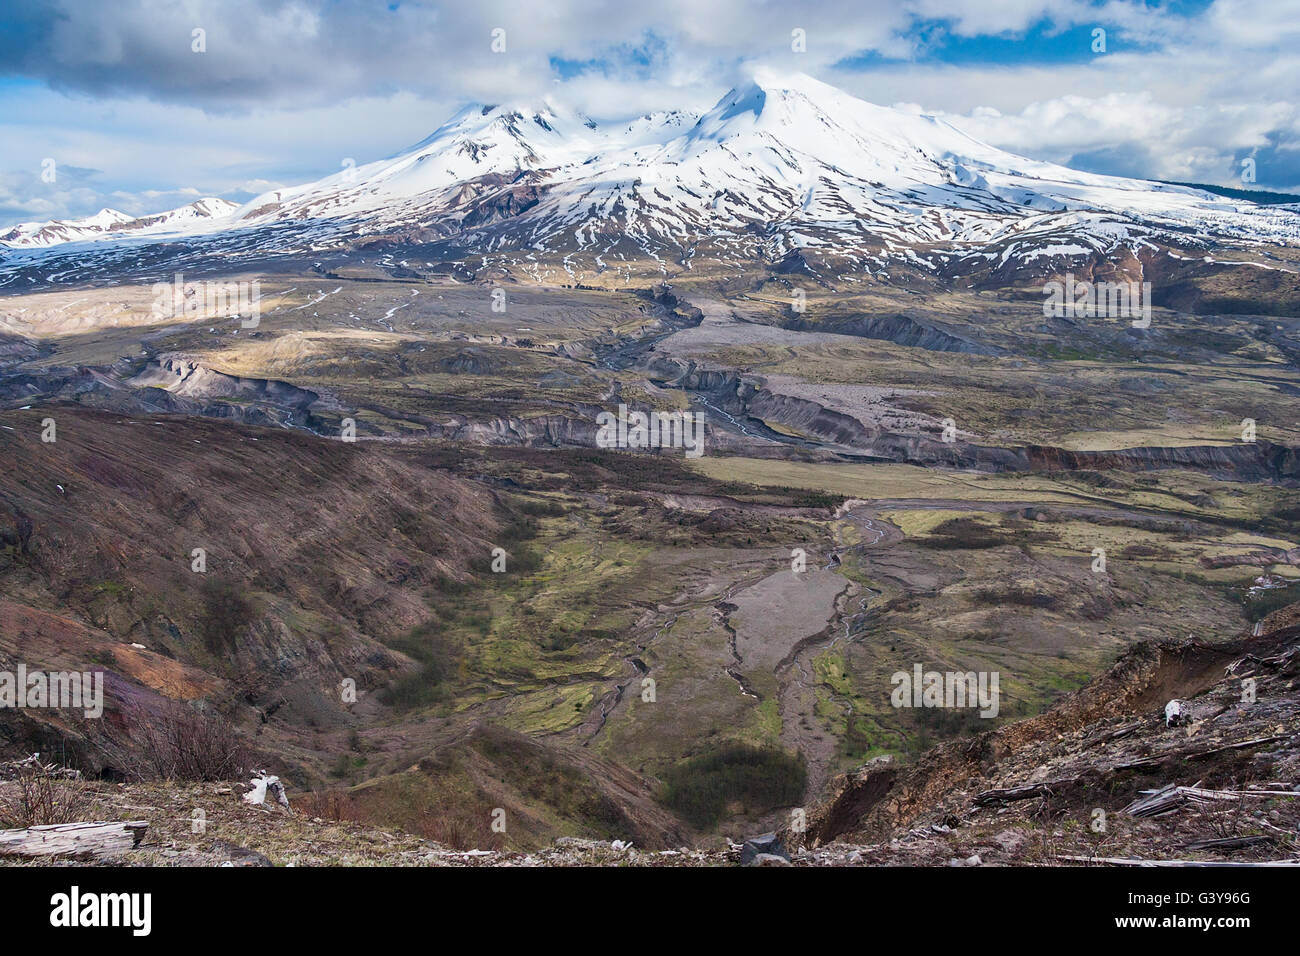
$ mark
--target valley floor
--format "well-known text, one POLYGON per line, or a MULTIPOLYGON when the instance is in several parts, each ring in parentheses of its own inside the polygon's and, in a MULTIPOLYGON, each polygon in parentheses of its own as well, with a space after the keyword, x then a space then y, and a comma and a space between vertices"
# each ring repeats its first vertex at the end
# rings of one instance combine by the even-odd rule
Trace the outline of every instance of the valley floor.
MULTIPOLYGON (((974 741, 1057 707, 1137 645, 1189 639, 1206 646, 1236 641, 1294 598, 1300 551, 1293 317, 1189 315, 1165 308, 1144 337, 1106 323, 1057 327, 1020 294, 818 288, 793 315, 787 277, 686 276, 677 288, 606 290, 510 283, 508 314, 490 311, 482 284, 414 274, 362 258, 337 280, 292 263, 268 282, 262 323, 252 331, 227 316, 154 316, 142 286, 11 295, 0 317, 0 653, 6 661, 108 672, 107 721, 28 712, 0 718, 3 754, 58 753, 104 782, 102 797, 170 806, 150 744, 199 711, 234 727, 273 771, 343 824, 282 819, 338 848, 303 862, 344 858, 348 834, 400 830, 394 858, 454 860, 475 849, 501 860, 543 859, 558 838, 631 841, 646 862, 685 844, 700 862, 727 862, 729 844, 843 797, 844 779, 882 757, 916 768, 948 740, 974 741), (595 448, 595 415, 619 406, 706 414, 706 455, 595 448), (915 667, 1000 676, 998 713, 893 706, 894 677, 915 667), (486 828, 497 807, 514 823, 504 835, 486 828)), ((1046 862, 1086 844, 1041 828, 1020 842, 1013 817, 918 834, 902 817, 856 841, 865 860, 1046 862)), ((283 863, 295 843, 253 826, 257 852, 283 863)), ((157 821, 154 850, 207 858, 157 821)), ((229 841, 261 819, 234 805, 229 841)), ((795 862, 833 861, 837 852, 813 847, 795 862)))

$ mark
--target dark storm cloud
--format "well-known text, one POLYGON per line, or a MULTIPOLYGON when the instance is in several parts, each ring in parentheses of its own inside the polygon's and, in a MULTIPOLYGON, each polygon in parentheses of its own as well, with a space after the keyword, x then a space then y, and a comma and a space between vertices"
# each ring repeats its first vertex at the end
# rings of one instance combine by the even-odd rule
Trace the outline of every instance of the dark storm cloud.
POLYGON ((422 86, 439 71, 418 69, 419 63, 431 66, 447 55, 436 27, 438 12, 426 3, 403 3, 394 10, 378 4, 230 0, 222 3, 147 2, 141 0, 107 3, 36 0, 30 3, 5 3, 0 18, 0 72, 41 81, 56 89, 104 97, 134 95, 217 108, 273 104, 287 98, 303 104, 380 91, 386 85, 422 86))

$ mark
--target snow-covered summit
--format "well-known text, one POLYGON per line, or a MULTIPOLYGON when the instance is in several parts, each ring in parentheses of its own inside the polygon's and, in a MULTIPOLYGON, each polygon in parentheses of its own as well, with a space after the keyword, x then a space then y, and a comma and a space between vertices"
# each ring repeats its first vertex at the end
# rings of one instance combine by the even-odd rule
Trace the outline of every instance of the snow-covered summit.
POLYGON ((811 77, 760 71, 702 114, 667 109, 620 122, 598 122, 556 101, 467 106, 423 141, 393 157, 336 172, 316 182, 263 194, 238 208, 210 209, 202 222, 174 211, 141 228, 115 220, 18 227, 0 239, 18 247, 180 230, 192 235, 275 228, 280 235, 301 234, 314 245, 387 234, 446 244, 448 255, 510 251, 594 257, 615 253, 688 263, 701 247, 717 261, 780 257, 791 250, 821 247, 864 264, 897 255, 1024 259, 1065 248, 1097 253, 1163 236, 1203 236, 1254 243, 1300 243, 1300 218, 1295 209, 1231 200, 1192 188, 1086 173, 1026 158, 980 142, 943 119, 869 103, 811 77))

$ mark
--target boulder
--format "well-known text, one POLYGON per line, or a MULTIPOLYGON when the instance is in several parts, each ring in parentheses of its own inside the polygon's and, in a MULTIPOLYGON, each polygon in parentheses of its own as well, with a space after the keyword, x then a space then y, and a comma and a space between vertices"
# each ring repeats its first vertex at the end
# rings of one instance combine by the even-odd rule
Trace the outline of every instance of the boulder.
POLYGON ((773 831, 744 841, 741 854, 741 865, 748 866, 759 856, 777 856, 789 863, 789 856, 777 834, 773 831))

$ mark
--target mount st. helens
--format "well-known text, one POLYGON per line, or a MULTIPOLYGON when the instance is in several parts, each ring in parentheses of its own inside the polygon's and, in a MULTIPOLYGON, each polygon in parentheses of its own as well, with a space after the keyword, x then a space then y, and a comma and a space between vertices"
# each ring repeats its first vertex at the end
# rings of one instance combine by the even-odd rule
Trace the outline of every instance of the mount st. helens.
POLYGON ((1254 247, 1253 266, 1295 275, 1296 266, 1267 252, 1300 239, 1300 214, 1294 205, 1263 206, 1182 186, 1083 173, 1021 157, 979 142, 941 119, 867 103, 809 77, 761 73, 701 115, 674 110, 652 113, 626 123, 603 124, 558 104, 468 106, 420 144, 394 157, 347 170, 306 185, 268 192, 237 208, 216 199, 133 222, 107 210, 89 220, 20 226, 4 234, 0 287, 30 287, 52 275, 74 282, 127 266, 146 274, 205 253, 233 263, 309 250, 326 253, 386 244, 417 248, 428 263, 475 258, 471 270, 495 266, 541 281, 615 281, 708 268, 735 273, 755 264, 825 277, 850 275, 1005 283, 1070 267, 1081 274, 1105 263, 1105 272, 1139 278, 1155 256, 1172 256, 1166 267, 1213 262, 1209 250, 1254 247))
MULTIPOLYGON (((809 815, 811 842, 914 825, 913 804, 937 807, 935 780, 972 781, 974 763, 921 763, 931 744, 982 731, 990 747, 1016 743, 976 715, 893 708, 890 675, 914 665, 1001 675, 1000 725, 1035 718, 1138 642, 1192 634, 1203 645, 1260 633, 1263 613, 1300 593, 1300 290, 1294 208, 1070 172, 982 146, 938 120, 868 105, 808 79, 760 78, 704 114, 656 114, 611 127, 558 108, 472 107, 407 154, 209 216, 183 214, 128 229, 120 216, 20 230, 0 252, 0 666, 105 671, 105 720, 65 721, 56 711, 0 716, 3 757, 67 754, 81 768, 115 782, 150 776, 152 742, 198 707, 225 720, 292 791, 296 818, 396 825, 463 849, 531 849, 558 835, 634 841, 638 847, 718 844, 782 824, 827 796, 832 816, 809 815), (1150 324, 1043 315, 1045 274, 1139 278, 1154 285, 1150 324), (702 412, 705 455, 593 448, 600 412, 702 412), (191 284, 213 279, 260 289, 257 323, 191 284), (510 820, 507 834, 487 830, 494 807, 510 820)), ((1155 738, 1201 750, 1182 728, 1161 730, 1169 696, 1194 697, 1199 681, 1151 681, 1124 742, 1155 738)), ((1034 777, 1072 754, 1035 752, 990 771, 979 792, 1089 777, 1080 768, 1034 777)), ((956 855, 935 830, 926 859, 996 859, 977 827, 958 827, 956 855)), ((1252 741, 1292 711, 1252 711, 1248 722, 1206 717, 1206 731, 1252 741)), ((1122 776, 1104 807, 1158 781, 1122 776)), ((1054 822, 1040 823, 1042 859, 1058 853, 1054 822)), ((942 793, 944 812, 967 818, 960 793, 942 793)))

